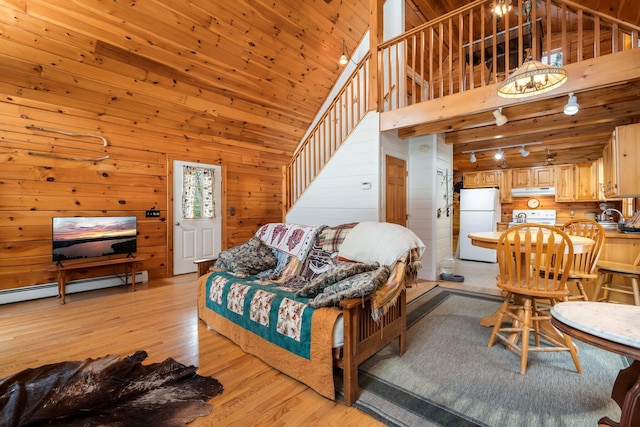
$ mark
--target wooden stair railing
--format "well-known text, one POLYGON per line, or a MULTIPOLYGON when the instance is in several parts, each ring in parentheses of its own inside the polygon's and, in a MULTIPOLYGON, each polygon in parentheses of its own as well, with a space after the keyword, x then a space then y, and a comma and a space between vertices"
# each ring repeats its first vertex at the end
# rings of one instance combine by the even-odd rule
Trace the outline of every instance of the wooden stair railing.
POLYGON ((369 89, 369 54, 358 65, 344 86, 310 132, 304 141, 295 152, 289 164, 283 168, 283 205, 285 213, 291 208, 300 196, 317 176, 333 155, 352 132, 368 111, 369 89))

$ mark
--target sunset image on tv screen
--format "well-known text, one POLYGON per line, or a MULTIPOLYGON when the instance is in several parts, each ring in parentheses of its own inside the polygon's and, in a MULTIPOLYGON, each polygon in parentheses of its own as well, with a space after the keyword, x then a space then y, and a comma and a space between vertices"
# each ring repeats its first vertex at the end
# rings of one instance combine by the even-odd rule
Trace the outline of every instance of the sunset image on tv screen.
POLYGON ((125 217, 53 217, 53 261, 60 261, 69 259, 86 258, 122 254, 133 254, 136 250, 137 223, 135 215, 125 217))

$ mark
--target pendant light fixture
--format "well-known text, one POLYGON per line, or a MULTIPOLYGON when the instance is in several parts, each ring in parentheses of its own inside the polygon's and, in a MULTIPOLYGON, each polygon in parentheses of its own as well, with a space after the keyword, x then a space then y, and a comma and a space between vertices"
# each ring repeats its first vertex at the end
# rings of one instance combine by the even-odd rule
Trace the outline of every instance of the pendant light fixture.
POLYGON ((345 65, 348 63, 348 59, 346 55, 346 46, 344 38, 342 41, 342 54, 339 60, 339 64, 341 65, 345 65))
POLYGON ((511 11, 512 10, 511 1, 512 0, 498 0, 495 7, 493 11, 497 16, 501 17, 505 15, 511 11))
MULTIPOLYGON (((541 94, 557 88, 567 81, 568 75, 564 69, 545 64, 532 58, 529 48, 529 55, 523 63, 513 74, 498 85, 498 95, 505 98, 521 98, 533 96, 541 94)), ((523 3, 523 10, 526 16, 527 24, 529 28, 529 46, 533 45, 532 41, 531 2, 532 1, 528 0, 523 3)))

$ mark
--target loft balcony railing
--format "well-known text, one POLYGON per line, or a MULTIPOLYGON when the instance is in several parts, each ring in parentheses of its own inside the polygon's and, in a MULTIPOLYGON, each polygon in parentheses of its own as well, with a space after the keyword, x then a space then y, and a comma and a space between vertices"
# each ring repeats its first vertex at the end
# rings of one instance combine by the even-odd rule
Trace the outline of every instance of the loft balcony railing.
MULTIPOLYGON (((635 26, 567 0, 505 0, 505 5, 512 7, 509 12, 501 16, 495 12, 498 0, 479 0, 409 31, 378 46, 376 58, 379 111, 385 112, 498 83, 515 71, 529 55, 547 64, 564 65, 640 47, 639 42, 640 27, 635 26), (532 6, 530 15, 524 14, 528 4, 532 6)), ((371 59, 368 55, 358 66, 333 102, 296 151, 284 171, 284 212, 289 210, 320 172, 368 111, 369 105, 371 59)))
POLYGON ((501 16, 495 11, 500 2, 496 0, 479 0, 386 42, 378 46, 378 60, 381 71, 378 92, 384 94, 379 109, 387 111, 501 82, 518 68, 529 55, 547 64, 564 65, 639 47, 638 38, 640 28, 566 0, 505 0, 505 6, 511 8, 501 16), (525 12, 527 5, 531 6, 530 19, 525 12))

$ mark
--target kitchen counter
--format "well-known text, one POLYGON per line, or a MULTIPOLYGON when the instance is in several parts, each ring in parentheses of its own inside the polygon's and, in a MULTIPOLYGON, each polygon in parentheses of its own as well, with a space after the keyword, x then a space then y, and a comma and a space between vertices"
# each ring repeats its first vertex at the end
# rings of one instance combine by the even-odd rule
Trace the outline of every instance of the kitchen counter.
POLYGON ((607 240, 608 238, 625 239, 640 239, 640 234, 635 234, 625 233, 618 231, 606 231, 605 233, 607 240))

